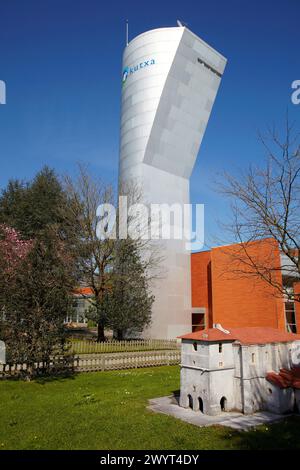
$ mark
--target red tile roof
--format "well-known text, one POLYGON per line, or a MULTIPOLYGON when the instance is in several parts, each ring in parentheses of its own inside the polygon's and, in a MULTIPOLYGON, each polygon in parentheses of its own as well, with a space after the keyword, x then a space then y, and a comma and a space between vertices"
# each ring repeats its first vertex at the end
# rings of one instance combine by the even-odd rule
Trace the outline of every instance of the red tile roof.
POLYGON ((188 339, 205 341, 209 342, 210 341, 235 341, 237 338, 231 334, 227 334, 216 328, 208 328, 210 329, 205 329, 201 330, 181 336, 179 336, 179 338, 184 339, 188 339))
POLYGON ((243 328, 232 328, 228 329, 229 335, 216 328, 206 329, 180 336, 181 339, 187 339, 203 341, 237 341, 244 345, 256 344, 260 344, 290 342, 297 340, 300 340, 300 335, 286 332, 278 329, 266 327, 247 327, 243 328))
POLYGON ((279 374, 276 373, 272 371, 267 374, 266 378, 269 382, 278 387, 282 389, 285 388, 291 387, 296 389, 300 389, 300 367, 293 367, 290 369, 280 369, 280 370, 279 374))

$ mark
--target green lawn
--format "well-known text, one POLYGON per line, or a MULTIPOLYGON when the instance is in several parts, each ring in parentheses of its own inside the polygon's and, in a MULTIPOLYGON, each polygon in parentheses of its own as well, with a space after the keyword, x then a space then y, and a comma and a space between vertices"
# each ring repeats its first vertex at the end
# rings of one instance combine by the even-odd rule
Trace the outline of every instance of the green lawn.
POLYGON ((300 418, 294 417, 272 426, 264 426, 247 433, 240 433, 221 427, 198 428, 167 416, 154 413, 146 409, 148 399, 169 394, 179 388, 179 368, 174 366, 147 369, 79 374, 71 378, 51 379, 31 382, 13 381, 0 381, 0 449, 179 449, 215 449, 300 448, 300 418))

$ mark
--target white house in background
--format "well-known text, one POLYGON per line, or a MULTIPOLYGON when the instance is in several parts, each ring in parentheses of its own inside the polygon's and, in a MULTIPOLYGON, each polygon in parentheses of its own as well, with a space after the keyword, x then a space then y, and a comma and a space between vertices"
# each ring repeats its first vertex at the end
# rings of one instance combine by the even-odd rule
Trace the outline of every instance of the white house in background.
POLYGON ((272 328, 254 327, 225 329, 216 324, 214 328, 202 330, 181 336, 182 342, 180 400, 180 406, 202 412, 209 415, 215 415, 223 411, 230 411, 234 410, 249 414, 262 410, 269 411, 280 414, 296 410, 300 411, 300 335, 289 333, 272 328))
POLYGON ((94 296, 92 289, 89 287, 85 287, 81 286, 74 289, 73 293, 73 310, 68 317, 65 318, 64 323, 66 324, 78 326, 87 326, 88 321, 86 315, 87 310, 91 307, 91 303, 89 299, 93 298, 94 296))

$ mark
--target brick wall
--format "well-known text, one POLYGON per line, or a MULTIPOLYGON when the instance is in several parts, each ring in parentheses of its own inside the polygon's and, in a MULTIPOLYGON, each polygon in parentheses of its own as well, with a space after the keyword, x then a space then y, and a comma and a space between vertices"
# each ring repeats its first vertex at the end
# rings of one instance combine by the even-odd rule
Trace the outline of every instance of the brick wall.
POLYGON ((199 307, 204 307, 206 310, 206 317, 205 322, 206 326, 212 327, 212 311, 211 304, 212 300, 211 283, 211 251, 202 251, 204 252, 194 253, 191 256, 191 274, 192 296, 192 307, 196 308, 199 307))
MULTIPOLYGON (((214 248, 209 252, 192 254, 192 307, 204 307, 208 308, 210 319, 209 323, 220 323, 225 327, 269 326, 274 328, 285 329, 283 298, 279 297, 277 292, 260 278, 249 274, 250 270, 245 265, 239 261, 241 254, 241 246, 236 244, 229 246, 214 248)), ((273 240, 268 239, 256 242, 248 246, 247 250, 257 261, 274 266, 280 266, 279 249, 273 240)), ((281 283, 281 274, 279 270, 276 274, 277 281, 281 283)))

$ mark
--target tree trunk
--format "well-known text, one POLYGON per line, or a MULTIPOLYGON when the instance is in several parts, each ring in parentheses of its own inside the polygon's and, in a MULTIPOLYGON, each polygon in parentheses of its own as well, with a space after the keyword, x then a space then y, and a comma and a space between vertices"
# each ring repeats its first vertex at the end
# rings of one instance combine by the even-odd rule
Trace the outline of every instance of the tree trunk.
POLYGON ((97 342, 102 342, 106 340, 105 336, 104 329, 103 325, 100 323, 98 323, 98 331, 97 342))
POLYGON ((122 341, 124 338, 123 334, 123 330, 119 329, 117 331, 117 339, 118 341, 122 341))

